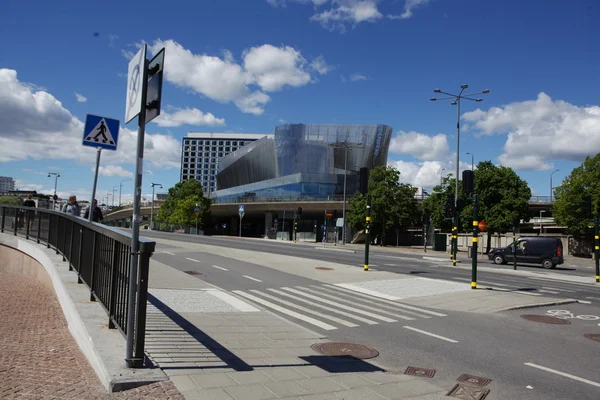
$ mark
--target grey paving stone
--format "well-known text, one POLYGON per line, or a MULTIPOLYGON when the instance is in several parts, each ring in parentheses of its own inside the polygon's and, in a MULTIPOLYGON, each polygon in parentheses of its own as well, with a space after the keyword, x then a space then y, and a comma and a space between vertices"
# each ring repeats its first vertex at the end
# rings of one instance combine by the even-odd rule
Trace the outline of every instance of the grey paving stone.
POLYGON ((340 397, 337 396, 333 393, 328 393, 324 394, 316 394, 312 395, 300 396, 299 399, 304 400, 340 400, 340 397))
POLYGON ((361 376, 377 384, 394 383, 406 381, 410 381, 416 379, 416 377, 412 377, 407 375, 399 375, 391 374, 383 372, 372 372, 370 373, 365 373, 361 374, 361 376))
MULTIPOLYGON (((268 340, 269 338, 261 333, 238 333, 234 335, 236 336, 233 340, 245 341, 248 340, 268 340)), ((219 340, 221 340, 221 338, 219 335, 219 340)))
POLYGON ((289 348, 293 346, 293 345, 294 344, 287 340, 271 340, 267 339, 263 341, 267 343, 268 343, 270 347, 275 348, 289 348))
POLYGON ((326 377, 320 378, 309 378, 296 381, 312 392, 316 394, 321 393, 325 393, 338 391, 346 389, 345 387, 336 382, 331 379, 326 377))
POLYGON ((262 385, 260 384, 248 384, 250 385, 231 386, 223 388, 235 399, 238 400, 259 400, 277 398, 277 396, 262 385))
POLYGON ((378 394, 365 388, 356 388, 347 390, 334 392, 338 397, 345 400, 382 400, 387 399, 378 394))
POLYGON ((287 381, 285 382, 281 382, 265 383, 264 386, 271 391, 280 397, 299 396, 299 395, 314 394, 299 383, 292 381, 287 381))
POLYGON ((420 379, 416 379, 414 380, 408 381, 401 384, 403 388, 413 392, 417 395, 423 395, 427 394, 436 393, 442 389, 430 383, 420 379))
POLYGON ((266 364, 274 367, 281 366, 298 366, 310 364, 308 362, 297 357, 268 357, 263 359, 266 364))
POLYGON ((290 348, 283 348, 273 347, 275 348, 265 349, 262 351, 272 357, 295 357, 306 356, 310 353, 306 349, 294 347, 290 348))
MULTIPOLYGON (((238 340, 238 342, 241 347, 237 347, 239 348, 256 349, 265 349, 270 348, 270 346, 267 342, 258 340, 238 340)), ((228 346, 224 346, 231 349, 232 347, 228 346)))
POLYGON ((204 389, 182 392, 186 399, 187 400, 229 400, 234 399, 226 391, 220 388, 214 388, 212 389, 204 389))
POLYGON ((305 365, 307 366, 302 366, 296 367, 296 370, 309 377, 323 377, 329 376, 333 375, 329 372, 317 366, 313 365, 305 365))
POLYGON ((204 389, 207 388, 224 387, 234 385, 238 383, 230 377, 227 373, 215 373, 213 374, 195 375, 190 378, 200 387, 204 389))
POLYGON ((260 370, 253 370, 255 371, 237 372, 228 374, 231 378, 235 380, 237 383, 241 385, 255 383, 271 383, 276 381, 260 370))
POLYGON ((203 369, 197 366, 193 367, 195 368, 191 368, 173 369, 163 368, 163 373, 164 371, 166 375, 170 377, 174 376, 187 375, 192 375, 201 374, 203 373, 203 369))
POLYGON ((169 379, 174 383, 174 384, 179 391, 181 392, 193 390, 198 390, 199 386, 191 379, 189 375, 183 375, 179 376, 174 376, 169 379))
POLYGON ((389 384, 384 384, 373 386, 368 387, 368 389, 388 399, 402 399, 402 398, 414 396, 416 393, 413 392, 401 386, 403 384, 393 383, 387 383, 389 384))
POLYGON ((360 375, 356 374, 338 374, 331 376, 331 379, 339 383, 349 389, 361 387, 365 387, 374 385, 374 383, 365 378, 360 375))
POLYGON ((303 374, 293 367, 276 367, 272 368, 264 369, 261 371, 269 376, 274 380, 279 382, 284 381, 302 379, 307 378, 307 376, 303 374))
POLYGON ((267 348, 267 350, 259 349, 237 349, 233 351, 235 355, 243 359, 250 358, 257 358, 264 359, 266 355, 267 356, 272 356, 271 352, 269 352, 267 348))

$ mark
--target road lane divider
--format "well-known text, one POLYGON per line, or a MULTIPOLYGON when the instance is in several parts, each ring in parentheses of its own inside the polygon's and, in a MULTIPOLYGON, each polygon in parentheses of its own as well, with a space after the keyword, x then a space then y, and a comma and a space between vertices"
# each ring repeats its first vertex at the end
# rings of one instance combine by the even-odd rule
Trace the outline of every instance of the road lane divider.
POLYGON ((166 254, 174 256, 176 254, 167 251, 163 251, 164 254, 166 254))
POLYGON ((186 260, 188 260, 193 262, 200 263, 201 261, 191 258, 187 258, 186 256, 186 260))
POLYGON ((216 265, 212 265, 212 267, 217 269, 225 271, 230 271, 227 269, 216 265))
POLYGON ((244 275, 242 276, 250 280, 252 280, 258 282, 262 282, 262 280, 257 279, 250 276, 244 275))
POLYGON ((423 334, 432 337, 452 343, 458 343, 458 341, 453 339, 452 339, 439 335, 426 331, 422 330, 409 326, 403 326, 403 328, 423 334))
POLYGON ((524 365, 538 369, 558 375, 577 381, 591 385, 596 387, 600 387, 600 383, 596 382, 583 378, 570 374, 556 370, 529 362, 523 364, 524 365))

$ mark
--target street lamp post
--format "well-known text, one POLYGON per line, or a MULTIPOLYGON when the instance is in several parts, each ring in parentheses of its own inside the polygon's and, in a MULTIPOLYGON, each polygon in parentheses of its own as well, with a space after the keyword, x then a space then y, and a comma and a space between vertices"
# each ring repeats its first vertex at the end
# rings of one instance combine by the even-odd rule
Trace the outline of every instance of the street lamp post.
POLYGON ((550 202, 552 202, 553 195, 553 191, 552 176, 555 173, 559 171, 559 169, 556 169, 555 171, 550 174, 550 202))
POLYGON ((129 178, 121 181, 119 187, 119 199, 118 206, 121 207, 121 202, 122 186, 123 182, 127 181, 131 181, 133 179, 129 178))
POLYGON ((162 188, 162 185, 158 183, 153 183, 151 184, 152 188, 152 192, 151 211, 151 220, 150 229, 153 230, 154 230, 153 218, 154 202, 154 198, 155 186, 160 186, 158 187, 162 188))
POLYGON ((538 235, 542 233, 543 233, 543 227, 542 218, 542 214, 545 213, 545 210, 540 210, 540 215, 539 219, 540 225, 540 230, 538 234, 538 235))
MULTIPOLYGON (((343 142, 339 143, 335 143, 340 145, 345 148, 344 163, 344 173, 343 196, 343 209, 342 213, 343 219, 342 233, 343 237, 343 244, 346 245, 346 225, 347 227, 346 218, 346 210, 347 178, 347 171, 348 151, 351 147, 347 142, 343 142)), ((351 148, 358 147, 363 147, 362 145, 353 146, 351 148)))
POLYGON ((443 173, 445 170, 445 168, 442 168, 440 172, 440 187, 441 185, 443 190, 443 173))
POLYGON ((460 143, 460 104, 462 99, 480 102, 484 100, 481 98, 473 98, 477 95, 490 93, 488 89, 486 89, 481 92, 466 94, 463 95, 464 90, 468 89, 468 85, 462 84, 460 94, 453 94, 436 89, 434 89, 434 93, 440 93, 446 95, 446 97, 438 98, 434 97, 429 100, 434 101, 448 99, 455 99, 450 105, 457 105, 457 119, 456 160, 455 191, 455 198, 453 222, 453 233, 452 237, 453 249, 453 266, 456 266, 456 256, 458 244, 457 236, 458 230, 458 212, 457 210, 458 206, 459 176, 459 165, 460 143))
POLYGON ((114 210, 114 202, 115 198, 116 188, 120 187, 117 185, 118 186, 114 186, 112 192, 113 196, 112 201, 112 207, 114 210))
POLYGON ((474 171, 474 154, 470 152, 465 153, 468 155, 471 155, 472 162, 471 163, 471 170, 474 171))
POLYGON ((47 176, 47 177, 51 177, 53 174, 55 177, 54 191, 53 200, 53 210, 56 209, 56 205, 57 189, 57 180, 60 176, 60 174, 59 173, 49 172, 47 176))

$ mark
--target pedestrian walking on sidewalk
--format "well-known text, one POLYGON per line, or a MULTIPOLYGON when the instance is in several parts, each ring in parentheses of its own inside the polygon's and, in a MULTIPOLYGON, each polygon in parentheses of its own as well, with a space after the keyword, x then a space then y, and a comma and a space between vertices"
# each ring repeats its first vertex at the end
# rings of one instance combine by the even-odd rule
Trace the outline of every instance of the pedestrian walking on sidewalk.
POLYGON ((78 203, 75 195, 71 195, 69 198, 69 202, 64 206, 62 212, 75 216, 79 217, 80 215, 80 207, 78 203))

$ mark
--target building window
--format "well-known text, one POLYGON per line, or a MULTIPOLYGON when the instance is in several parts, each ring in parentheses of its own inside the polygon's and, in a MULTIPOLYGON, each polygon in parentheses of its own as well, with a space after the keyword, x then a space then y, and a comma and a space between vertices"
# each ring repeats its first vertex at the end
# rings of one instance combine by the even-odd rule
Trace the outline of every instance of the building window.
POLYGON ((191 142, 192 145, 195 145, 196 143, 195 139, 194 141, 193 139, 191 142))
POLYGON ((219 146, 218 151, 221 152, 223 151, 223 146, 219 146))
POLYGON ((227 146, 228 146, 232 143, 230 141, 226 141, 225 144, 227 146))
POLYGON ((225 152, 229 152, 227 153, 231 152, 231 147, 226 147, 225 150, 225 152))
POLYGON ((188 170, 186 169, 185 169, 181 172, 185 175, 189 174, 188 173, 188 170))
POLYGON ((232 145, 235 146, 239 145, 238 144, 238 142, 236 141, 232 141, 232 145))
POLYGON ((219 158, 223 157, 223 153, 221 152, 219 152, 218 155, 219 158))
POLYGON ((221 141, 218 141, 218 145, 222 146, 223 144, 223 140, 219 140, 221 141))
POLYGON ((216 157, 216 153, 215 152, 211 152, 211 157, 214 158, 216 157))
POLYGON ((191 157, 195 157, 196 156, 196 152, 192 151, 190 155, 191 157))
POLYGON ((203 140, 198 140, 197 143, 198 145, 202 145, 203 144, 203 140))
POLYGON ((185 161, 187 163, 189 160, 186 156, 184 159, 184 163, 185 161))

